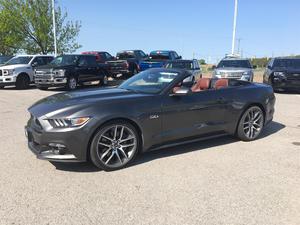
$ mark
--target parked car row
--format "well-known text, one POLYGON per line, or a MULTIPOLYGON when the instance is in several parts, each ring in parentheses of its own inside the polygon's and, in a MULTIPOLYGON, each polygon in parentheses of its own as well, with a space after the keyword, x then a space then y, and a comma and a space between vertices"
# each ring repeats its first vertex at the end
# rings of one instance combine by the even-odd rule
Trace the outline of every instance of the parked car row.
MULTIPOLYGON (((116 78, 121 76, 126 79, 142 71, 152 68, 159 68, 163 67, 168 68, 190 70, 191 76, 185 80, 193 82, 202 77, 202 72, 198 60, 184 60, 174 51, 161 50, 153 51, 148 55, 141 50, 127 50, 116 53, 116 57, 104 51, 99 51, 81 52, 83 54, 63 55, 56 57, 45 55, 21 55, 14 57, 0 57, 0 63, 7 62, 0 67, 0 88, 7 86, 14 85, 19 89, 23 89, 28 88, 31 83, 35 83, 38 88, 45 90, 51 87, 64 87, 69 90, 73 90, 87 82, 99 81, 99 85, 106 85, 110 76, 116 78)), ((270 61, 266 69, 264 76, 264 83, 272 85, 275 90, 279 90, 292 89, 299 90, 300 84, 300 58, 275 58, 270 61)), ((253 82, 254 74, 253 69, 256 69, 251 64, 250 60, 241 58, 235 55, 228 55, 213 68, 213 78, 219 78, 238 79, 253 82)))

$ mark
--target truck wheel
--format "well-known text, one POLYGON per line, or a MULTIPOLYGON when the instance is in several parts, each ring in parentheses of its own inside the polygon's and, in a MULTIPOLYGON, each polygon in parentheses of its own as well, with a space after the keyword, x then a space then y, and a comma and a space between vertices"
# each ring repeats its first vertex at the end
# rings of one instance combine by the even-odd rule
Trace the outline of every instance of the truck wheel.
POLYGON ((74 76, 70 76, 67 81, 67 89, 71 91, 71 90, 75 90, 77 88, 78 82, 77 84, 77 80, 74 76))
POLYGON ((4 89, 6 87, 4 86, 0 86, 0 89, 4 89))
POLYGON ((102 86, 106 86, 108 83, 108 76, 105 74, 101 80, 99 81, 99 85, 102 86))
POLYGON ((28 88, 30 84, 30 80, 28 76, 29 75, 24 75, 20 74, 17 78, 16 83, 16 88, 20 90, 22 89, 26 89, 28 88))

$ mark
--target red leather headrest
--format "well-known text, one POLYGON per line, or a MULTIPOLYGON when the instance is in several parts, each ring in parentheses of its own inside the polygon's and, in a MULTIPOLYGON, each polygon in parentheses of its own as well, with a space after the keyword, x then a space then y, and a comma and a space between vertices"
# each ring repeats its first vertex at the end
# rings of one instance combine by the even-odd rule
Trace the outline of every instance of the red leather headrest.
POLYGON ((220 79, 216 81, 215 85, 215 89, 218 89, 228 87, 228 79, 220 79))
POLYGON ((199 79, 200 84, 199 82, 199 85, 201 90, 207 90, 209 87, 210 83, 210 79, 208 78, 203 78, 199 79))

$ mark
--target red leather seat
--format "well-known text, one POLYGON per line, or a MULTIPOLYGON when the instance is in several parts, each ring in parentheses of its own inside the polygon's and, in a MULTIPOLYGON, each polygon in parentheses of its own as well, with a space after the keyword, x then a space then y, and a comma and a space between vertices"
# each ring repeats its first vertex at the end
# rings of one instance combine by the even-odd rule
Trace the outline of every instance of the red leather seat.
POLYGON ((220 79, 216 81, 215 85, 215 89, 219 89, 228 87, 228 79, 220 79))
POLYGON ((209 89, 210 83, 210 79, 208 78, 200 78, 195 85, 193 85, 191 89, 193 93, 194 92, 198 92, 209 89))

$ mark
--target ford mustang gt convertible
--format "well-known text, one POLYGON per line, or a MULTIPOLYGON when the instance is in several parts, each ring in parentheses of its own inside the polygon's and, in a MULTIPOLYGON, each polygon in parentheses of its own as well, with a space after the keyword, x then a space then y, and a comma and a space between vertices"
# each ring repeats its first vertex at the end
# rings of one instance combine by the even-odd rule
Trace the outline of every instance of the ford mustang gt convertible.
POLYGON ((202 78, 194 83, 187 83, 183 80, 191 75, 188 71, 184 70, 156 68, 144 71, 134 76, 115 88, 109 88, 91 89, 57 94, 46 98, 39 101, 29 108, 30 118, 25 128, 29 148, 40 159, 67 162, 74 161, 78 162, 90 161, 98 167, 107 171, 119 169, 124 167, 133 160, 138 153, 206 139, 226 135, 234 135, 244 141, 251 141, 258 138, 266 124, 272 120, 274 111, 275 97, 271 86, 239 80, 202 78))

